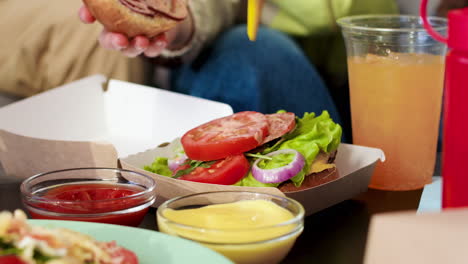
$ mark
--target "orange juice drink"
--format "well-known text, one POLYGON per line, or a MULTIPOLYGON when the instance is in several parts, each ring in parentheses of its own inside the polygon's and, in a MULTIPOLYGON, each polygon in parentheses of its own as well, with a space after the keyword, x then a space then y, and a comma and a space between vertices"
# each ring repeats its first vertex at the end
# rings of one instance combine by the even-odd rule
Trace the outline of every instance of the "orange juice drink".
MULTIPOLYGON (((420 189, 431 182, 435 164, 444 79, 444 66, 446 46, 436 41, 426 32, 419 17, 398 15, 369 15, 340 18, 338 22, 342 29, 347 51, 353 140, 354 144, 380 148, 384 151, 386 158, 385 162, 377 165, 369 187, 382 190, 401 191, 420 189)), ((445 34, 448 22, 442 18, 430 17, 429 21, 437 32, 445 34)))
POLYGON ((375 176, 371 181, 370 187, 378 189, 397 190, 406 190, 417 189, 431 182, 436 157, 438 132, 444 76, 444 57, 439 55, 407 53, 393 53, 386 56, 380 56, 369 54, 363 57, 348 57, 348 64, 353 134, 353 142, 357 144, 382 148, 386 155, 386 161, 377 165, 375 176))

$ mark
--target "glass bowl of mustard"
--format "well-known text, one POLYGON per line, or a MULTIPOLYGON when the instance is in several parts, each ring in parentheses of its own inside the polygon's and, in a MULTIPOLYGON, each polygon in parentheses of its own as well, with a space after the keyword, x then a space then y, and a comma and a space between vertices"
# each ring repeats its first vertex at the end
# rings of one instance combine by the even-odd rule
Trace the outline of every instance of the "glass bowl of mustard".
POLYGON ((285 258, 293 246, 298 236, 302 233, 304 226, 304 208, 300 203, 290 198, 268 194, 254 192, 232 191, 221 191, 194 194, 175 198, 167 201, 160 205, 157 212, 157 220, 159 231, 172 235, 197 242, 222 254, 236 263, 245 264, 268 263, 278 263, 285 258))

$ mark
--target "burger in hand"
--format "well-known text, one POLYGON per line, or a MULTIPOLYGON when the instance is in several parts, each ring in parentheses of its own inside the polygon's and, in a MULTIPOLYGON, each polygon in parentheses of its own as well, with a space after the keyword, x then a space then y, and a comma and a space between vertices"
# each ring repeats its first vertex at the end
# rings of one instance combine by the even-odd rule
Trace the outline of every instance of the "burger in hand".
POLYGON ((187 18, 188 13, 186 0, 83 0, 92 15, 110 32, 114 32, 123 34, 130 38, 137 36, 144 36, 152 38, 173 28, 182 21, 187 18))

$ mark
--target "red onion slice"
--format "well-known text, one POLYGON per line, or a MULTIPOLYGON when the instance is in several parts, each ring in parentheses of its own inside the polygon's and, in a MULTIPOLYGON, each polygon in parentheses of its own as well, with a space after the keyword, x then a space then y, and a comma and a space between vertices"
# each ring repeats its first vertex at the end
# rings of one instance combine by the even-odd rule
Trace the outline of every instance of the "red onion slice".
POLYGON ((275 151, 265 155, 270 157, 275 156, 281 154, 286 154, 290 153, 295 154, 294 159, 287 165, 282 167, 271 169, 261 169, 258 165, 261 159, 257 159, 254 163, 251 170, 254 178, 260 182, 265 183, 280 183, 289 179, 293 177, 299 173, 303 168, 305 164, 305 160, 301 153, 295 150, 291 149, 285 149, 281 150, 275 151))
POLYGON ((175 157, 171 158, 168 159, 168 166, 171 171, 174 171, 187 160, 188 157, 184 154, 177 154, 175 157))

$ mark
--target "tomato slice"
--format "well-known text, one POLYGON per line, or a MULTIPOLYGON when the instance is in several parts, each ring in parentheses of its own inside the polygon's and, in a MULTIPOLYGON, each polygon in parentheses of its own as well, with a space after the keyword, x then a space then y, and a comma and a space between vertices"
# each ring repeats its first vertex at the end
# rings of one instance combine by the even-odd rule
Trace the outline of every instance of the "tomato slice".
POLYGON ((127 264, 138 264, 139 262, 138 258, 134 252, 127 249, 118 245, 117 245, 115 241, 111 241, 103 244, 103 248, 110 254, 114 262, 112 263, 127 264))
POLYGON ((270 141, 281 137, 285 134, 294 129, 296 124, 295 120, 296 118, 295 114, 290 112, 280 113, 270 114, 266 115, 268 126, 269 135, 264 139, 263 143, 266 143, 270 141))
MULTIPOLYGON (((226 185, 231 185, 236 183, 246 175, 250 169, 250 165, 246 157, 242 154, 243 155, 230 156, 222 160, 217 161, 208 168, 198 167, 188 174, 179 177, 179 179, 190 181, 205 183, 217 184, 226 185)), ((190 167, 189 165, 183 165, 175 170, 174 174, 177 174, 178 171, 186 169, 190 167)))
POLYGON ((9 255, 5 256, 0 256, 0 264, 25 264, 27 263, 23 261, 18 257, 14 255, 9 255))
POLYGON ((250 111, 245 111, 211 121, 201 125, 185 133, 181 139, 182 144, 187 156, 192 160, 207 161, 217 160, 225 158, 229 156, 237 155, 253 149, 261 145, 268 134, 268 123, 266 117, 262 113, 250 111))

